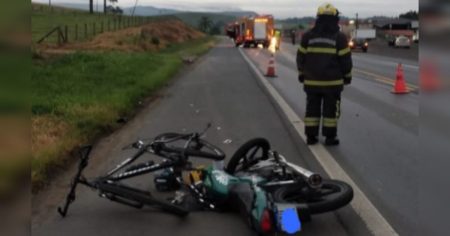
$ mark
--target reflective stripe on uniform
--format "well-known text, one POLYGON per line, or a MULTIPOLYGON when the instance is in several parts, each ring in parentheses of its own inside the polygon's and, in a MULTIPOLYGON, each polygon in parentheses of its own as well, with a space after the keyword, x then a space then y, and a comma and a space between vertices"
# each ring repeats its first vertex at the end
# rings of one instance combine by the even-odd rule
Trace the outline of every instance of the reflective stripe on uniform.
POLYGON ((306 51, 309 53, 315 53, 332 54, 336 54, 336 50, 335 48, 331 48, 315 47, 308 47, 306 51))
POLYGON ((313 127, 315 126, 319 126, 320 122, 320 118, 318 117, 306 117, 304 120, 305 126, 313 127))
POLYGON ((300 46, 298 50, 302 53, 306 54, 307 53, 307 49, 301 46, 300 46))
POLYGON ((326 127, 337 127, 337 125, 338 119, 336 118, 323 118, 323 126, 326 127))
POLYGON ((343 56, 351 52, 350 48, 348 47, 344 49, 338 51, 338 55, 341 56, 343 56))
POLYGON ((337 127, 337 124, 325 123, 323 123, 323 127, 333 128, 337 127))
POLYGON ((345 82, 341 79, 342 80, 325 81, 309 80, 305 80, 304 83, 305 85, 314 86, 337 86, 345 84, 343 83, 345 82))
POLYGON ((352 72, 350 72, 345 75, 343 76, 346 78, 351 78, 352 76, 352 72))
POLYGON ((328 44, 334 46, 336 46, 336 41, 328 38, 315 38, 310 40, 309 39, 308 45, 316 44, 319 43, 323 43, 328 44))

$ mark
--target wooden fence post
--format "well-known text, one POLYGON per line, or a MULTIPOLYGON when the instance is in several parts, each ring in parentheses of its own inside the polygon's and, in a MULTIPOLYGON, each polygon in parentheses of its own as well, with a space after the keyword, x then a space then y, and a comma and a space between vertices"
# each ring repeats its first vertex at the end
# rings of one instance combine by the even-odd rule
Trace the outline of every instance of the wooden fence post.
POLYGON ((87 23, 85 23, 84 28, 84 39, 87 39, 88 35, 88 27, 87 23))
POLYGON ((67 43, 68 41, 68 27, 69 26, 65 25, 64 31, 65 39, 64 37, 64 42, 67 43))
POLYGON ((75 32, 74 40, 77 41, 78 39, 78 26, 79 25, 75 24, 75 30, 74 34, 75 32))
POLYGON ((61 41, 62 35, 61 29, 59 26, 57 31, 58 41, 58 45, 61 45, 62 39, 61 41))

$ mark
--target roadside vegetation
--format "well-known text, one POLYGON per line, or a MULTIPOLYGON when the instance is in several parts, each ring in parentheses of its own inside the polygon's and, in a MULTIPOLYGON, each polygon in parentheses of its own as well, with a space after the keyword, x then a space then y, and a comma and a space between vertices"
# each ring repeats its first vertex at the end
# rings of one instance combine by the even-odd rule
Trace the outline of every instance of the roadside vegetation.
POLYGON ((165 85, 168 80, 176 74, 183 64, 182 55, 190 55, 197 56, 207 51, 212 45, 215 39, 210 37, 206 37, 194 41, 173 45, 157 53, 139 52, 134 53, 120 52, 107 52, 95 53, 81 52, 68 55, 48 61, 34 60, 32 67, 32 78, 31 82, 32 98, 32 161, 32 182, 35 190, 42 186, 53 170, 64 165, 69 159, 71 151, 78 146, 88 143, 118 127, 117 120, 130 114, 144 98, 150 96, 159 88, 165 85))
POLYGON ((146 25, 97 35, 91 41, 71 43, 55 47, 44 45, 33 45, 32 76, 30 85, 31 93, 31 145, 32 159, 31 166, 33 191, 40 189, 52 175, 72 161, 73 151, 83 144, 91 143, 120 126, 123 117, 130 117, 145 99, 154 95, 157 90, 165 85, 183 66, 186 57, 195 58, 204 53, 214 44, 216 39, 197 31, 175 19, 171 19, 150 23, 146 25))
MULTIPOLYGON (((91 14, 87 11, 54 6, 50 7, 48 5, 36 3, 32 3, 32 13, 31 17, 32 29, 32 42, 36 42, 56 27, 63 27, 67 26, 69 41, 84 41, 90 39, 99 33, 121 29, 140 24, 145 21, 152 21, 163 20, 170 17, 142 17, 138 16, 134 17, 119 14, 107 13, 109 14, 97 13, 91 14)), ((53 34, 44 42, 53 43, 57 42, 57 38, 56 34, 53 34)))

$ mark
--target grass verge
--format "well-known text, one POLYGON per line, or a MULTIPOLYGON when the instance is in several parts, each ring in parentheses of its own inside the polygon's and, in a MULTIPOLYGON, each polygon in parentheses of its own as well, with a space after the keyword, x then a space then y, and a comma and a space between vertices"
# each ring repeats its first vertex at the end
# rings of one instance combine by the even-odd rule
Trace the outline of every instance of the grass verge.
POLYGON ((140 100, 151 95, 177 73, 183 64, 181 55, 200 55, 206 52, 214 43, 216 39, 211 37, 206 37, 201 39, 171 46, 157 53, 144 52, 140 53, 109 52, 101 53, 78 53, 47 61, 34 60, 32 67, 32 77, 31 84, 32 98, 32 151, 33 155, 31 163, 33 192, 37 190, 45 184, 51 174, 57 169, 63 167, 66 162, 70 160, 70 152, 82 144, 92 142, 100 136, 105 134, 117 127, 117 119, 132 112, 140 100))

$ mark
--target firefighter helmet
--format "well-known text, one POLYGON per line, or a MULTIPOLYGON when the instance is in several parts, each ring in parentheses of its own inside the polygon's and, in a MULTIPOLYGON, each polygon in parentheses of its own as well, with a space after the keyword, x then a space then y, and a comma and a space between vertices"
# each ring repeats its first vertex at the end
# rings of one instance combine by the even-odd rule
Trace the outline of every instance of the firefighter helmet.
POLYGON ((332 4, 326 3, 322 5, 318 8, 317 16, 325 15, 338 16, 339 12, 332 4))

